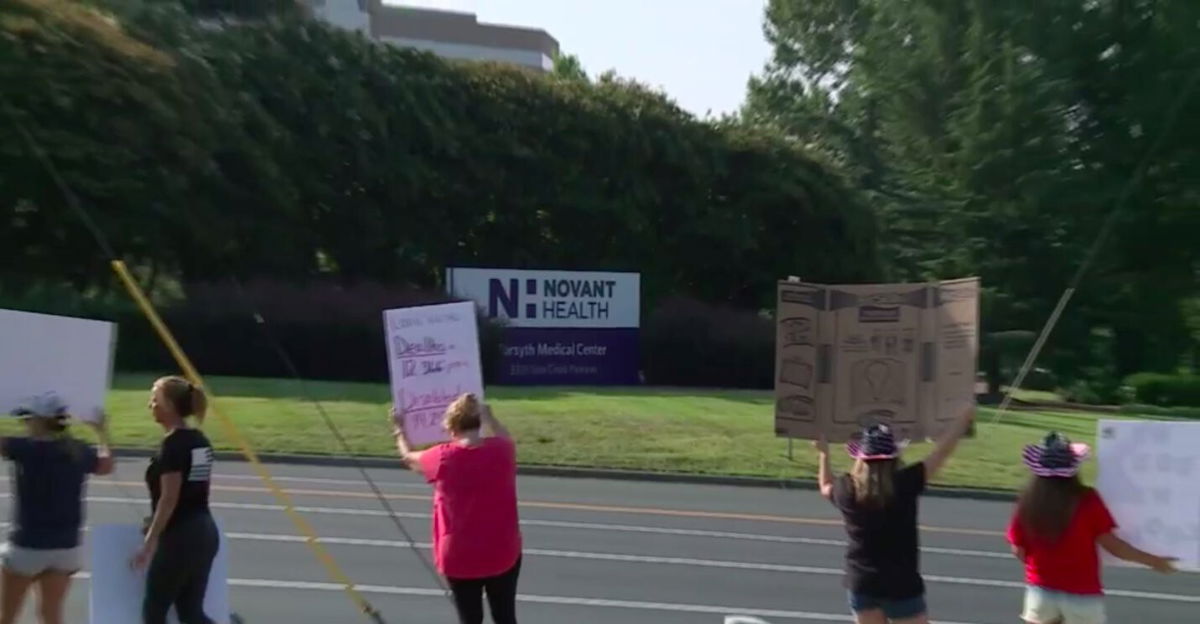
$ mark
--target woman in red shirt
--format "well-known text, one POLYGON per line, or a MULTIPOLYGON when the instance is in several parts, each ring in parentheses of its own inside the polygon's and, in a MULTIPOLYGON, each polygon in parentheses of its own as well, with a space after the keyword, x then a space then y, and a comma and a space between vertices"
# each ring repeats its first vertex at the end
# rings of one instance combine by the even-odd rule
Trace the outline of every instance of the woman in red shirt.
POLYGON ((1162 573, 1174 572, 1173 559, 1152 555, 1132 546, 1112 533, 1117 526, 1102 498, 1095 490, 1082 484, 1077 472, 1091 450, 1086 444, 1074 443, 1052 431, 1040 445, 1030 445, 1025 448, 1023 460, 1034 475, 1020 495, 1007 535, 1014 553, 1025 565, 1027 588, 1022 619, 1031 624, 1103 624, 1106 620, 1097 544, 1116 557, 1150 567, 1162 573))
POLYGON ((406 466, 422 473, 434 487, 432 532, 435 563, 451 589, 461 624, 481 624, 483 620, 483 596, 485 592, 495 624, 516 624, 515 603, 522 544, 517 506, 515 446, 508 432, 492 414, 490 407, 480 403, 474 394, 464 394, 448 406, 443 423, 453 440, 422 451, 413 451, 403 428, 403 413, 393 411, 397 448, 406 466), (485 425, 490 435, 482 434, 485 425))

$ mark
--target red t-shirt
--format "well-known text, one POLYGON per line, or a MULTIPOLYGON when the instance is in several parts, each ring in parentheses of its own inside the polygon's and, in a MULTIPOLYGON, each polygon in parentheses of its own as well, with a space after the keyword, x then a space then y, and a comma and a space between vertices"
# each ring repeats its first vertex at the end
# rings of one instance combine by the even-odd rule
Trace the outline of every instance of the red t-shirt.
POLYGON ((1114 530, 1117 526, 1102 498, 1093 490, 1089 490, 1080 500, 1068 528, 1057 542, 1049 542, 1028 534, 1014 514, 1009 526, 1007 536, 1010 543, 1025 550, 1026 583, 1051 590, 1083 595, 1104 594, 1100 577, 1100 560, 1096 539, 1114 530))
POLYGON ((517 506, 515 445, 509 438, 489 437, 476 446, 471 447, 452 442, 437 445, 423 452, 420 458, 421 469, 427 480, 434 485, 432 531, 435 562, 439 571, 447 577, 457 579, 474 579, 495 576, 506 572, 516 564, 521 552, 521 538, 517 506))

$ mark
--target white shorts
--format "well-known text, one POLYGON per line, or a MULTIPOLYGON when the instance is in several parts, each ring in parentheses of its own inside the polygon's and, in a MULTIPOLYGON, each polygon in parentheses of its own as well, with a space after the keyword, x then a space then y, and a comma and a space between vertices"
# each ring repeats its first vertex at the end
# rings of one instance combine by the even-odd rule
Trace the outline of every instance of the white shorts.
POLYGON ((69 549, 32 549, 15 546, 10 543, 5 543, 0 549, 0 562, 6 570, 25 577, 35 577, 49 571, 73 574, 82 568, 82 549, 78 547, 69 549))
POLYGON ((1103 595, 1086 595, 1065 593, 1027 585, 1024 601, 1024 607, 1021 619, 1030 624, 1104 624, 1106 620, 1106 613, 1103 595))

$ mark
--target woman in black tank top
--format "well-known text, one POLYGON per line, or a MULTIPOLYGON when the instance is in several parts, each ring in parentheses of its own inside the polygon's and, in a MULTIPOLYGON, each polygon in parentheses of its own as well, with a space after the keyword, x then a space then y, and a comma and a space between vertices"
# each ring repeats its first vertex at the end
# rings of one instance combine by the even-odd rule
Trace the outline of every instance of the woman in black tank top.
POLYGON ((209 575, 219 544, 219 535, 208 506, 210 484, 213 465, 213 448, 201 430, 187 426, 186 417, 193 416, 202 423, 206 406, 206 397, 202 389, 179 377, 165 377, 156 381, 152 389, 149 406, 153 416, 166 432, 158 451, 151 460, 146 472, 146 481, 154 512, 147 528, 143 546, 132 562, 136 568, 148 567, 146 593, 143 605, 143 624, 165 624, 171 605, 175 606, 181 624, 212 624, 202 609, 209 575))

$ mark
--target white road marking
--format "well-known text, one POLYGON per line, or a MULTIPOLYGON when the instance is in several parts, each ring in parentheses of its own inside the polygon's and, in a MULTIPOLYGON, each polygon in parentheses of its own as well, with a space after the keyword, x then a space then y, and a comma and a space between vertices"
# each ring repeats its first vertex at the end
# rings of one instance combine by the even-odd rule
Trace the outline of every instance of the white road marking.
MULTIPOLYGON (((366 487, 366 483, 363 479, 356 480, 323 478, 278 476, 272 475, 271 480, 281 482, 312 483, 339 485, 351 485, 362 486, 363 491, 369 491, 366 487)), ((422 483, 408 483, 389 481, 374 481, 381 488, 411 488, 430 489, 429 485, 422 483)), ((214 474, 214 480, 228 479, 261 482, 262 478, 255 475, 214 474)))
MULTIPOLYGON (((523 519, 520 524, 527 526, 666 535, 821 546, 843 548, 848 544, 843 540, 839 540, 720 531, 599 523, 523 519)), ((308 514, 377 517, 390 517, 384 510, 308 506, 294 506, 295 511, 308 514)), ((922 546, 921 552, 932 554, 1007 560, 1012 558, 1011 553, 1004 552, 922 546)), ((283 506, 273 504, 241 503, 210 501, 210 507, 242 510, 283 512, 283 506)), ((108 504, 148 504, 148 500, 120 497, 88 496, 87 501, 108 504)), ((394 516, 407 519, 428 520, 432 514, 416 512, 396 512, 394 516)), ((0 494, 1 499, 9 494, 0 494)))
MULTIPOLYGON (((527 548, 522 551, 527 555, 574 559, 612 561, 630 563, 672 565, 829 576, 841 576, 844 572, 840 568, 833 568, 690 558, 567 551, 548 549, 527 548)), ((321 536, 317 539, 322 543, 332 545, 395 548, 419 548, 428 550, 433 546, 427 542, 411 542, 392 540, 321 536)), ((1015 589, 1025 588, 1024 582, 922 574, 926 581, 961 585, 1015 589)), ((1200 595, 1194 596, 1106 588, 1106 594, 1112 596, 1172 602, 1200 603, 1200 595)), ((307 543, 307 538, 299 535, 254 533, 227 531, 225 535, 230 539, 286 543, 307 543)), ((267 505, 228 503, 238 508, 255 507, 274 507, 267 505)), ((386 515, 383 511, 377 514, 386 515)), ((122 501, 132 499, 116 499, 122 501)))
MULTIPOLYGON (((845 572, 839 568, 834 568, 677 557, 668 557, 526 548, 522 551, 526 555, 576 559, 717 568, 830 576, 841 576, 845 572)), ((396 548, 432 548, 430 543, 358 538, 330 537, 321 536, 318 540, 322 543, 332 545, 396 548)), ((1016 589, 1024 589, 1024 582, 924 574, 924 580, 949 584, 1016 589)), ((1106 595, 1172 602, 1200 603, 1200 595, 1194 596, 1111 589, 1106 589, 1106 595)), ((294 543, 305 543, 308 539, 298 535, 227 532, 226 536, 232 539, 294 543)))
MULTIPOLYGON (((853 617, 847 614, 703 605, 677 603, 519 594, 516 600, 523 603, 544 604, 602 608, 724 615, 731 613, 756 617, 831 622, 854 622, 853 617)), ((343 585, 325 582, 290 581, 267 579, 246 579, 230 578, 227 583, 232 587, 333 592, 343 591, 343 585)), ((441 590, 428 588, 354 584, 355 590, 369 594, 432 597, 442 598, 445 594, 441 590)), ((932 624, 978 624, 938 620, 932 624)), ((81 580, 90 579, 90 573, 82 572, 75 577, 81 580)))

